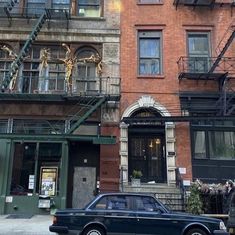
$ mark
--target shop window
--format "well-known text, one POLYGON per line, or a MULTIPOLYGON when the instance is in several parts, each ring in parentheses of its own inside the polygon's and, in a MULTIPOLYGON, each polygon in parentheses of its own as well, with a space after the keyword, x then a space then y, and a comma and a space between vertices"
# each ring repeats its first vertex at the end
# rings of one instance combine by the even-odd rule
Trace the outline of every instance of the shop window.
POLYGON ((8 120, 0 120, 0 133, 7 133, 8 129, 8 120))
POLYGON ((65 127, 65 123, 64 121, 52 120, 14 120, 13 125, 13 133, 18 134, 60 134, 64 133, 65 127))
POLYGON ((162 58, 161 53, 161 32, 157 31, 139 31, 138 33, 139 53, 139 72, 138 70, 139 75, 155 76, 161 74, 161 62, 162 58))
POLYGON ((100 17, 101 15, 101 0, 77 0, 77 4, 78 16, 85 17, 100 17))
POLYGON ((193 127, 192 131, 193 137, 192 135, 193 145, 193 157, 196 159, 202 159, 225 160, 235 160, 235 129, 234 122, 230 121, 206 121, 202 122, 194 122, 192 126, 193 127))
POLYGON ((206 158, 206 147, 205 136, 205 132, 203 131, 195 131, 194 134, 194 154, 195 158, 206 158))
POLYGON ((208 132, 209 140, 209 148, 210 156, 211 158, 220 159, 235 159, 235 132, 229 131, 210 131, 208 132))
POLYGON ((58 195, 59 191, 59 168, 61 159, 62 151, 62 143, 39 143, 19 142, 15 144, 13 162, 10 193, 12 195, 32 195, 35 193, 40 193, 47 196, 54 196, 58 195))
POLYGON ((189 71, 195 73, 203 73, 208 72, 209 67, 210 63, 209 59, 210 55, 209 38, 209 33, 188 33, 188 52, 189 60, 188 64, 189 68, 189 71))

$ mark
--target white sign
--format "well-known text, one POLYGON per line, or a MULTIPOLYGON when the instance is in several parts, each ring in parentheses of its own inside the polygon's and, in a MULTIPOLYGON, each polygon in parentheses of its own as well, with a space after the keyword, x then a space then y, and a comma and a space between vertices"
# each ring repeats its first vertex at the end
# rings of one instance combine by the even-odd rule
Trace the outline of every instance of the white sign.
POLYGON ((190 180, 183 180, 183 185, 186 186, 190 186, 191 183, 190 180))
POLYGON ((179 173, 182 174, 186 174, 186 168, 181 167, 180 169, 179 167, 179 173))
POLYGON ((13 201, 13 197, 11 196, 7 196, 5 201, 7 202, 5 203, 12 203, 13 201))

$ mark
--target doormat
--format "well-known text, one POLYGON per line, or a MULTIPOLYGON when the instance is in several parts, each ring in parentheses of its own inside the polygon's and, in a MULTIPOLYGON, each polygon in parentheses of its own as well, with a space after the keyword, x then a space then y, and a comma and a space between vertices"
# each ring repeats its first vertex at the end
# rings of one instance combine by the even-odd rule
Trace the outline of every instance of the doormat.
POLYGON ((12 214, 8 215, 5 219, 29 219, 33 217, 33 215, 29 214, 31 215, 27 214, 12 214))

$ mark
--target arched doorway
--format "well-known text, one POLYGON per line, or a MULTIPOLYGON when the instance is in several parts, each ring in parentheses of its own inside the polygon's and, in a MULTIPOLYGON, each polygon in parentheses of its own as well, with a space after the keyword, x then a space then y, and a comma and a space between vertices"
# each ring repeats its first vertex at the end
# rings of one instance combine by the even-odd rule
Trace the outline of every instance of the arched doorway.
MULTIPOLYGON (((156 183, 166 183, 167 179, 166 171, 165 138, 165 128, 164 124, 151 125, 147 122, 143 124, 136 124, 129 126, 128 131, 128 140, 129 145, 128 147, 129 151, 128 166, 129 178, 134 170, 140 170, 143 175, 141 179, 143 183, 151 182, 156 183)), ((156 117, 161 115, 155 110, 150 108, 148 109, 142 109, 138 110, 131 115, 131 117, 156 117)))
MULTIPOLYGON (((176 158, 176 154, 175 143, 176 139, 175 134, 175 126, 172 122, 156 123, 150 123, 146 122, 144 123, 128 124, 124 122, 120 122, 120 155, 121 163, 120 167, 121 171, 120 186, 122 191, 124 186, 128 186, 133 169, 137 168, 141 165, 144 169, 138 168, 143 171, 144 176, 141 179, 142 182, 156 181, 156 184, 165 182, 169 185, 175 186, 176 180, 176 176, 175 172, 176 166, 175 162, 176 158), (148 156, 143 154, 147 152, 148 156)), ((147 115, 160 116, 171 116, 167 109, 152 97, 147 95, 144 95, 126 108, 122 115, 122 118, 129 118, 147 115)))

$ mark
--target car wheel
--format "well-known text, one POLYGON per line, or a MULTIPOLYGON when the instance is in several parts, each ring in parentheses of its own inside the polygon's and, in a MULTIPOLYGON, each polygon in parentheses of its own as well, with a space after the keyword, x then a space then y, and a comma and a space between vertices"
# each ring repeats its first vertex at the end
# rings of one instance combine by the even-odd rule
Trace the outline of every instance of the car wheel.
POLYGON ((85 230, 83 233, 83 235, 105 235, 105 233, 103 229, 99 227, 90 227, 86 229, 85 230))
POLYGON ((193 228, 195 229, 191 229, 185 234, 188 235, 207 235, 207 233, 201 229, 199 228, 193 228))

